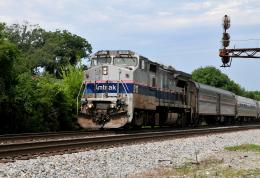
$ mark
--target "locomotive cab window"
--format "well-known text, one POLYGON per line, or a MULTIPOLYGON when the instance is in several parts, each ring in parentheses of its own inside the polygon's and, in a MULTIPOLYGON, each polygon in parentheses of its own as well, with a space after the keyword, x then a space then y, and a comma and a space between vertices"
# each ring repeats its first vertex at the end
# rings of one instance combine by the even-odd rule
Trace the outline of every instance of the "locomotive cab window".
POLYGON ((92 58, 91 62, 91 66, 96 66, 104 64, 111 64, 111 58, 109 57, 100 57, 98 58, 92 58))
POLYGON ((123 66, 136 66, 137 64, 137 58, 133 57, 114 57, 114 62, 113 60, 114 65, 123 66))
POLYGON ((156 69, 157 71, 156 67, 157 69, 156 65, 152 64, 150 64, 150 70, 149 68, 150 72, 152 72, 156 73, 156 69))

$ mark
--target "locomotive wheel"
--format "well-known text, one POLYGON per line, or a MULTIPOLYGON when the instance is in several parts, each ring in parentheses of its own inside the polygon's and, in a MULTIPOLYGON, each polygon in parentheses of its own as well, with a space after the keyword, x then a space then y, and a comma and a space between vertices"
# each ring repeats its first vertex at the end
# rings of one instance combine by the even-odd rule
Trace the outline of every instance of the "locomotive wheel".
POLYGON ((194 121, 194 125, 195 127, 199 127, 201 125, 202 121, 202 119, 200 118, 195 118, 194 121))
POLYGON ((134 117, 132 123, 133 128, 137 128, 136 129, 140 128, 144 125, 144 121, 146 116, 145 112, 141 111, 135 111, 134 113, 134 117))
POLYGON ((155 114, 153 111, 152 113, 148 115, 149 125, 150 123, 151 128, 154 128, 155 124, 155 114))
POLYGON ((213 116, 211 117, 206 117, 205 120, 207 125, 215 125, 216 124, 216 120, 218 120, 219 123, 221 123, 221 119, 217 118, 217 119, 213 116))
POLYGON ((141 126, 142 128, 143 123, 143 119, 142 114, 138 113, 140 112, 135 112, 134 123, 134 127, 140 128, 141 126))
POLYGON ((180 115, 179 113, 179 116, 176 122, 177 127, 185 128, 183 127, 187 126, 187 118, 185 113, 181 113, 180 115))

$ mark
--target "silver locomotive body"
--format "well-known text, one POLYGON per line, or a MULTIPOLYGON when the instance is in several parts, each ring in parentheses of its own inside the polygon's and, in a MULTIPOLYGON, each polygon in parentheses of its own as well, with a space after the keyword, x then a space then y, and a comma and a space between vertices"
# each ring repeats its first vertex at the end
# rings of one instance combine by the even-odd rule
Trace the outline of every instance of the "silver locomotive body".
POLYGON ((78 118, 78 122, 82 128, 117 128, 129 125, 140 127, 144 125, 151 125, 151 126, 176 123, 181 116, 184 110, 189 111, 191 107, 186 98, 191 98, 188 92, 188 85, 181 79, 176 79, 181 76, 186 80, 190 79, 190 75, 185 73, 176 71, 171 67, 167 67, 151 61, 146 58, 131 51, 99 51, 91 57, 91 67, 85 73, 85 85, 81 103, 81 111, 78 118))
POLYGON ((92 56, 91 61, 91 67, 85 71, 85 85, 83 95, 81 101, 81 111, 78 118, 78 123, 84 128, 118 128, 124 126, 126 123, 131 122, 132 117, 133 99, 133 92, 134 88, 133 79, 133 74, 137 67, 138 61, 138 56, 130 51, 99 51, 92 56))
POLYGON ((78 118, 78 122, 81 127, 93 129, 106 128, 118 128, 126 126, 136 127, 149 126, 160 126, 167 125, 190 126, 199 125, 203 119, 209 124, 243 121, 259 119, 260 113, 260 102, 243 97, 237 96, 233 93, 225 90, 194 82, 189 74, 175 70, 172 66, 168 67, 154 62, 131 51, 123 50, 113 51, 99 51, 91 57, 91 67, 85 73, 84 90, 81 101, 81 109, 78 118))

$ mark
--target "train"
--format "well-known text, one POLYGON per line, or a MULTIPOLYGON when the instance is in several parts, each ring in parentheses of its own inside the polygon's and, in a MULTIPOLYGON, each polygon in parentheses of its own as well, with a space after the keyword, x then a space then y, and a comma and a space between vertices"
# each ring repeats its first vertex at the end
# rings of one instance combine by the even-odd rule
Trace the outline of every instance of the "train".
POLYGON ((128 50, 102 50, 93 54, 90 59, 90 67, 84 71, 84 81, 81 88, 79 96, 80 100, 79 104, 78 123, 82 128, 89 129, 102 129, 125 128, 133 127, 138 128, 145 126, 177 126, 184 127, 188 126, 193 127, 203 124, 240 123, 252 121, 259 121, 260 117, 260 102, 252 99, 236 95, 232 92, 193 81, 190 74, 176 70, 175 67, 162 65, 132 51, 128 50))

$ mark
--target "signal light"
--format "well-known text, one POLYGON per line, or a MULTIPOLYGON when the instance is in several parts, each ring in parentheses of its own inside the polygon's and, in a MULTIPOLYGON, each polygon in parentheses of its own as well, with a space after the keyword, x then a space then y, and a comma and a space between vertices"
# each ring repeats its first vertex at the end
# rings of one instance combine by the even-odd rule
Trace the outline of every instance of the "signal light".
POLYGON ((222 38, 222 43, 223 49, 220 49, 219 54, 219 55, 221 58, 223 65, 220 67, 229 67, 231 66, 232 58, 229 57, 229 54, 226 50, 226 49, 230 44, 230 36, 228 32, 227 34, 227 29, 231 28, 230 27, 230 20, 229 16, 225 15, 223 18, 223 28, 224 30, 222 38))
POLYGON ((227 32, 223 33, 222 42, 223 47, 228 47, 230 43, 230 37, 229 33, 225 33, 227 32))
POLYGON ((225 65, 229 63, 230 61, 230 57, 226 56, 224 57, 221 58, 221 59, 223 63, 223 65, 225 65))
POLYGON ((222 39, 222 43, 223 47, 228 47, 230 43, 230 36, 227 32, 227 29, 231 28, 230 27, 230 17, 226 15, 223 17, 223 25, 222 23, 224 31, 222 39))
POLYGON ((230 21, 231 21, 229 16, 227 15, 226 14, 223 18, 223 28, 225 31, 230 28, 231 24, 230 21))

